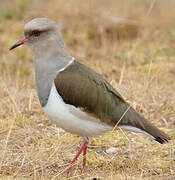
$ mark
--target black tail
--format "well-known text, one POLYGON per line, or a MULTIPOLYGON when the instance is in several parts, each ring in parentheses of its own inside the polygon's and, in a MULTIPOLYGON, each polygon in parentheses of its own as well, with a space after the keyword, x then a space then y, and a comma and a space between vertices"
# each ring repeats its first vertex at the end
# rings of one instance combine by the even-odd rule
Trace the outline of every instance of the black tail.
POLYGON ((166 138, 155 137, 155 140, 160 143, 162 144, 169 141, 167 140, 170 140, 170 137, 166 138))
POLYGON ((167 140, 170 140, 170 137, 156 127, 151 124, 151 123, 138 113, 132 108, 131 107, 127 113, 127 115, 129 119, 129 123, 128 125, 138 129, 142 132, 152 137, 153 139, 162 144, 169 141, 167 140))

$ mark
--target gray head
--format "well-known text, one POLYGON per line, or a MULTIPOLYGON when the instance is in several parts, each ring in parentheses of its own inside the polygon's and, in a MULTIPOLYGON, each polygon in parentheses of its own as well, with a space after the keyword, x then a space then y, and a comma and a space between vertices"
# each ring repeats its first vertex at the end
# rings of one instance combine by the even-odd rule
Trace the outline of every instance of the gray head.
POLYGON ((36 18, 32 20, 25 24, 24 29, 24 33, 25 37, 17 42, 17 43, 10 48, 10 50, 11 50, 23 44, 29 45, 28 46, 36 53, 39 51, 46 50, 43 48, 48 48, 51 44, 52 46, 54 45, 58 46, 59 44, 59 48, 63 48, 64 46, 63 40, 61 39, 61 35, 58 29, 56 22, 47 18, 36 18))

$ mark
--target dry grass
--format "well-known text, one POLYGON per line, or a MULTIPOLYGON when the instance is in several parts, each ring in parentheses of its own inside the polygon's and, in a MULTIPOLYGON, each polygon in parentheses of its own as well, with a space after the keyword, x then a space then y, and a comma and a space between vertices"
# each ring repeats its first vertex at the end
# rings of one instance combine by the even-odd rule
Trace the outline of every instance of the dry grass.
POLYGON ((175 2, 170 0, 148 1, 131 1, 127 0, 123 1, 87 0, 89 1, 71 0, 67 1, 61 0, 46 1, 46 0, 39 2, 35 0, 31 1, 15 0, 17 1, 0 1, 0 28, 1 36, 0 41, 1 45, 0 52, 0 146, 0 179, 94 179, 125 179, 154 179, 171 180, 175 179, 175 86, 175 26, 173 23, 175 2), (75 153, 81 141, 81 138, 70 134, 62 130, 57 128, 48 121, 41 110, 36 94, 34 81, 33 62, 33 56, 28 48, 22 47, 17 49, 13 52, 9 52, 8 49, 13 43, 21 37, 24 23, 35 17, 44 17, 42 16, 51 18, 57 21, 61 30, 69 52, 80 61, 94 69, 105 77, 126 99, 133 106, 154 124, 159 127, 171 136, 172 140, 167 144, 161 145, 142 135, 125 132, 110 132, 97 138, 92 138, 89 146, 87 162, 88 164, 86 178, 81 173, 81 157, 73 168, 69 178, 65 177, 62 172, 75 153), (116 154, 110 155, 106 153, 106 149, 110 147, 116 147, 119 149, 116 154))

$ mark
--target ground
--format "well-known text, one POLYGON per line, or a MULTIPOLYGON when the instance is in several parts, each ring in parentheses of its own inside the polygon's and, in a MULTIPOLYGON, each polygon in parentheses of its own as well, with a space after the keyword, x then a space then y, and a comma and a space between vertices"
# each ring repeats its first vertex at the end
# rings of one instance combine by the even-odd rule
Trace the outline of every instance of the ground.
POLYGON ((141 1, 117 0, 90 0, 86 1, 76 0, 55 0, 51 1, 23 0, 5 0, 0 2, 0 45, 0 123, 0 179, 68 179, 133 180, 137 179, 150 180, 154 179, 169 180, 175 179, 175 73, 175 17, 174 13, 175 3, 171 0, 164 1, 148 0, 141 1), (73 167, 68 178, 62 173, 75 154, 81 142, 81 137, 70 134, 56 127, 47 119, 43 113, 37 97, 35 88, 33 55, 27 47, 20 47, 11 52, 7 49, 23 36, 23 25, 29 20, 36 17, 48 17, 55 20, 59 26, 68 51, 79 61, 92 68, 110 82, 134 108, 146 117, 151 122, 169 135, 172 140, 168 143, 162 145, 143 135, 119 131, 109 132, 102 136, 90 139, 87 157, 87 175, 81 173, 82 160, 81 156, 73 167), (111 147, 117 147, 117 153, 109 154, 105 151, 111 147))

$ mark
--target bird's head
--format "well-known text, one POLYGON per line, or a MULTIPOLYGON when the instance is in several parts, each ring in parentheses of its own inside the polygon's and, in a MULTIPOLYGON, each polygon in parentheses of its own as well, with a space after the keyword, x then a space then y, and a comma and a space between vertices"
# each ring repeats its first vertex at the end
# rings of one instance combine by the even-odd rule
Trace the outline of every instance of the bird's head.
POLYGON ((56 22, 47 18, 36 18, 32 20, 25 24, 24 29, 24 33, 25 37, 21 39, 13 45, 10 49, 11 50, 21 45, 25 44, 29 46, 32 50, 36 51, 40 48, 44 46, 44 47, 54 43, 54 41, 63 46, 63 41, 62 41, 60 33, 57 26, 56 22))

